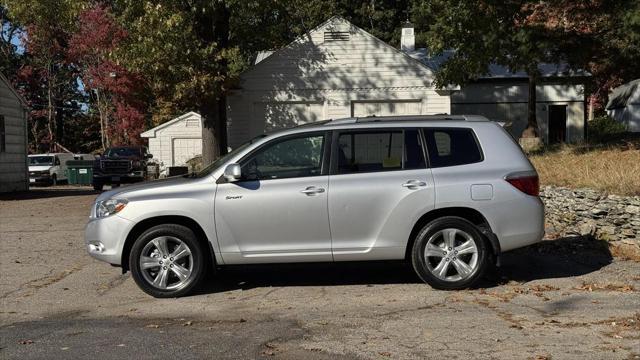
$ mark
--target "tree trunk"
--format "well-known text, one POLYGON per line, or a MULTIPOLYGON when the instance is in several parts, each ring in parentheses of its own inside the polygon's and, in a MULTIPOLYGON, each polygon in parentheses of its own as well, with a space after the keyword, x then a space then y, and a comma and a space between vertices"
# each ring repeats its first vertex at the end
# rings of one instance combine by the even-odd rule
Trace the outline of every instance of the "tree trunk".
MULTIPOLYGON (((210 164, 214 161, 221 155, 227 153, 226 128, 226 99, 223 90, 223 84, 216 84, 216 88, 211 95, 204 97, 200 105, 200 110, 203 122, 202 133, 203 146, 202 149, 202 165, 206 166, 210 164)), ((229 10, 225 1, 217 1, 213 2, 214 10, 211 15, 205 14, 195 22, 200 25, 196 29, 197 34, 203 41, 217 44, 218 51, 227 48, 229 44, 230 26, 229 20, 231 15, 229 10)), ((225 59, 219 60, 219 75, 228 76, 228 68, 225 59)))
POLYGON ((222 154, 221 147, 222 144, 220 131, 225 118, 220 115, 223 115, 220 109, 222 102, 217 99, 212 99, 208 101, 204 101, 200 107, 200 111, 202 118, 202 139, 203 143, 202 148, 202 165, 203 167, 207 166, 213 162, 222 154))
POLYGON ((55 116, 55 136, 58 142, 63 145, 64 133, 64 113, 65 115, 64 103, 61 99, 57 99, 55 102, 56 111, 55 116))
POLYGON ((529 80, 528 81, 528 111, 527 128, 523 131, 522 138, 532 138, 539 137, 539 130, 537 122, 536 106, 537 104, 536 90, 537 80, 537 66, 534 65, 529 68, 528 73, 529 80))
POLYGON ((54 128, 53 130, 54 112, 55 110, 53 104, 53 98, 52 89, 53 85, 51 76, 49 76, 47 80, 47 101, 48 99, 47 107, 47 129, 49 141, 49 152, 54 152, 55 141, 54 128))

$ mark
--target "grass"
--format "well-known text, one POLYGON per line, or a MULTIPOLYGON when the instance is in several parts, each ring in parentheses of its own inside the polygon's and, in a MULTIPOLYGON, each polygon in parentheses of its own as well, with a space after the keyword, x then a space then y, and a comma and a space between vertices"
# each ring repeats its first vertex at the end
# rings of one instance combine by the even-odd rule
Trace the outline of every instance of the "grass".
POLYGON ((565 145, 546 149, 540 153, 531 155, 530 159, 539 173, 541 186, 552 185, 573 188, 589 188, 606 192, 610 194, 625 195, 640 195, 640 139, 634 139, 630 141, 616 142, 594 145, 565 145))

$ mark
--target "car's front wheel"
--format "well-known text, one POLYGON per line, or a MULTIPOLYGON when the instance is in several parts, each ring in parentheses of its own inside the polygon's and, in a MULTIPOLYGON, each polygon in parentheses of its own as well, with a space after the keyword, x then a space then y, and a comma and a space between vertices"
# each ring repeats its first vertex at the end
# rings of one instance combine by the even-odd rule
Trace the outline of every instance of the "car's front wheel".
POLYGON ((415 239, 412 251, 412 263, 415 270, 421 279, 436 289, 449 290, 463 289, 474 285, 483 275, 488 265, 489 255, 483 236, 476 226, 463 218, 450 216, 437 219, 424 226, 415 239))
POLYGON ((205 269, 205 260, 204 253, 193 232, 188 227, 172 224, 154 226, 143 233, 135 242, 132 247, 129 260, 129 265, 133 278, 141 289, 154 297, 163 298, 184 296, 193 290, 203 278, 205 269))

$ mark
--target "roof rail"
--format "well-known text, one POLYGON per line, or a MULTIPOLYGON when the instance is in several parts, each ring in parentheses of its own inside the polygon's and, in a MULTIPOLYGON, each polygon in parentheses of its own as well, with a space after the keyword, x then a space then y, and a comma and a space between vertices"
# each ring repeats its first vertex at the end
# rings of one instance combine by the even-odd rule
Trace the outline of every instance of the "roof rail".
POLYGON ((446 121, 450 120, 455 121, 471 121, 469 122, 490 121, 483 116, 477 115, 460 115, 438 114, 436 115, 411 115, 389 116, 380 116, 354 117, 331 120, 323 124, 328 125, 350 124, 359 123, 388 122, 409 121, 446 121))

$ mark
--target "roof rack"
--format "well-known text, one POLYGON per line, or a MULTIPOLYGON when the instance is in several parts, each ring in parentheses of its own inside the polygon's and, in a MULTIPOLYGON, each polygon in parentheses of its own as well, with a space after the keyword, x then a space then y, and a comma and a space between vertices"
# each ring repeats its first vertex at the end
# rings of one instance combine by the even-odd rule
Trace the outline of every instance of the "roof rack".
POLYGON ((334 125, 345 124, 362 123, 385 122, 414 121, 469 121, 471 122, 490 121, 483 116, 477 115, 460 115, 438 114, 436 115, 412 115, 390 116, 371 116, 358 118, 356 117, 337 119, 326 122, 325 125, 334 125))

